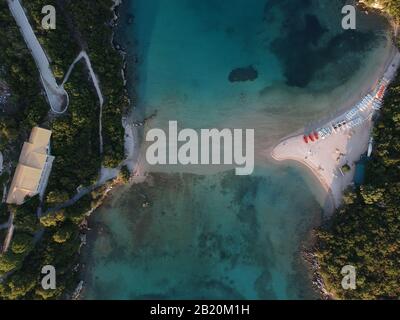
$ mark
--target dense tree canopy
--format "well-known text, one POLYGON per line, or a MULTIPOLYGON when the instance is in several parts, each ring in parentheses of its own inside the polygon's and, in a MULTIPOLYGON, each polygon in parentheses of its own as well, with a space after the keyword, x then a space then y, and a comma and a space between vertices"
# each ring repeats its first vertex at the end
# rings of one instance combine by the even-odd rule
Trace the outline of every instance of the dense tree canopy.
POLYGON ((327 224, 319 230, 317 256, 321 266, 321 274, 329 290, 336 298, 357 299, 400 299, 400 177, 400 76, 398 76, 385 99, 384 106, 374 131, 375 148, 372 159, 368 163, 367 167, 365 184, 353 190, 349 190, 344 198, 344 204, 327 224), (357 277, 357 288, 353 290, 344 290, 341 286, 342 276, 340 272, 345 265, 352 265, 356 267, 357 277))
POLYGON ((393 18, 400 22, 400 1, 396 0, 362 0, 362 2, 363 2, 370 6, 374 6, 378 5, 378 7, 383 7, 386 12, 390 14, 393 18))
MULTIPOLYGON (((92 1, 88 0, 74 1, 40 0, 30 0, 25 3, 37 36, 52 60, 53 71, 62 78, 65 74, 69 66, 81 50, 86 50, 91 60, 92 67, 99 78, 101 90, 105 99, 102 117, 102 132, 104 143, 104 151, 100 159, 104 165, 110 167, 116 167, 124 159, 124 132, 121 120, 123 112, 127 109, 128 101, 121 75, 123 63, 121 56, 110 45, 112 34, 111 21, 114 15, 110 9, 113 4, 113 0, 104 0, 92 1), (52 5, 56 8, 57 16, 57 30, 43 30, 41 26, 42 15, 41 10, 44 5, 52 5)), ((66 88, 68 92, 77 89, 74 83, 72 87, 66 88)), ((95 95, 91 100, 98 105, 98 100, 95 95)), ((86 96, 82 97, 80 107, 85 103, 86 96)), ((92 109, 92 115, 97 116, 99 111, 94 113, 92 109)))
MULTIPOLYGON (((102 118, 102 135, 104 143, 104 152, 100 152, 100 132, 99 127, 100 111, 98 98, 86 65, 82 60, 76 64, 65 86, 71 100, 68 109, 63 115, 48 115, 49 107, 46 102, 37 68, 5 1, 0 1, 0 79, 8 85, 12 94, 9 102, 10 112, 0 113, 0 148, 6 161, 10 161, 15 169, 22 143, 27 140, 32 127, 38 125, 52 130, 51 152, 55 159, 43 203, 36 196, 20 206, 2 205, 0 212, 0 223, 6 222, 11 212, 14 216, 15 233, 8 252, 0 256, 0 275, 8 275, 0 284, 0 299, 54 299, 66 296, 78 283, 78 274, 72 270, 79 260, 78 249, 80 245, 79 226, 88 211, 96 204, 104 189, 84 196, 69 207, 45 214, 38 220, 40 206, 45 211, 49 208, 56 208, 76 195, 80 187, 91 185, 97 180, 101 165, 116 167, 124 159, 124 131, 122 125, 122 113, 127 110, 128 100, 121 75, 122 57, 111 47, 112 30, 111 21, 113 14, 110 9, 113 4, 113 0, 83 1, 31 0, 22 2, 32 26, 41 44, 51 59, 51 66, 60 84, 68 68, 80 51, 85 50, 89 54, 93 68, 99 79, 104 98, 102 118), (40 285, 41 267, 47 264, 55 265, 57 272, 57 291, 44 291, 40 285), (57 13, 57 30, 41 30, 41 10, 44 5, 55 5, 57 13)), ((0 183, 10 184, 10 176, 1 175, 0 183)), ((0 241, 5 237, 1 232, 0 241)))
POLYGON ((17 233, 13 238, 13 240, 11 244, 11 251, 16 254, 21 254, 25 253, 29 251, 33 248, 33 240, 31 235, 24 233, 17 233))

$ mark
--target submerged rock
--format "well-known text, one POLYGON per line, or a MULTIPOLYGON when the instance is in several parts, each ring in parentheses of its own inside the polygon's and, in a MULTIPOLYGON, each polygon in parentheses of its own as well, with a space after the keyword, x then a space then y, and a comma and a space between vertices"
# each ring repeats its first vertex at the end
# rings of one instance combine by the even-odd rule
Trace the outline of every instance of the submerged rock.
POLYGON ((247 67, 245 67, 237 68, 232 70, 229 75, 229 81, 231 82, 235 82, 254 81, 258 76, 258 71, 251 65, 247 67))
POLYGON ((134 20, 134 16, 131 14, 130 13, 127 17, 127 24, 129 25, 133 24, 134 20))

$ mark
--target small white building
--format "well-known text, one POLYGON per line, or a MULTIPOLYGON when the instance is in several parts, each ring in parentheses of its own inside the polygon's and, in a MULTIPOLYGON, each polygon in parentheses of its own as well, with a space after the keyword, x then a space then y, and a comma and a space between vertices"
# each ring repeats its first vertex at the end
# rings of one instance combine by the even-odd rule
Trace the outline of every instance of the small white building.
POLYGON ((8 194, 6 202, 10 204, 15 204, 19 205, 23 203, 28 195, 30 197, 39 194, 43 196, 48 180, 54 158, 53 156, 49 155, 51 131, 38 127, 34 127, 32 130, 29 141, 24 143, 19 160, 8 194))

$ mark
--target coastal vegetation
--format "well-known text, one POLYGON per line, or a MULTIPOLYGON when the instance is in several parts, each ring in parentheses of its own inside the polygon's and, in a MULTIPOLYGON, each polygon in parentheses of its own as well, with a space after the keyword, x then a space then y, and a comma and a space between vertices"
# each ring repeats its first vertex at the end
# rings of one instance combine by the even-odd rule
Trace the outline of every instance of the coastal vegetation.
POLYGON ((88 186, 94 183, 97 179, 101 164, 101 157, 99 147, 99 126, 98 117, 99 107, 95 90, 92 84, 87 81, 87 73, 84 67, 84 63, 81 59, 76 65, 65 87, 70 96, 70 103, 67 113, 57 118, 51 123, 52 135, 52 147, 51 151, 55 158, 47 189, 48 194, 46 200, 50 206, 54 199, 51 199, 51 195, 61 197, 61 203, 73 197, 80 185, 88 186))
POLYGON ((365 178, 365 183, 358 187, 348 190, 344 197, 344 204, 323 227, 318 230, 316 256, 319 262, 321 275, 328 291, 336 298, 343 299, 400 299, 400 293, 400 218, 399 214, 400 200, 400 108, 400 74, 389 89, 380 115, 374 128, 374 151, 371 159, 367 164, 365 178), (344 290, 341 285, 342 279, 341 269, 348 264, 356 267, 356 290, 344 290))
POLYGON ((350 172, 351 168, 348 164, 346 164, 341 167, 343 168, 341 168, 343 173, 347 173, 350 172))
MULTIPOLYGON (((3 186, 9 185, 12 172, 6 168, 15 168, 23 142, 26 140, 33 126, 39 125, 46 126, 48 109, 41 85, 39 73, 31 55, 10 12, 6 1, 1 1, 0 8, 0 80, 8 85, 11 95, 4 109, 0 114, 0 150, 3 155, 3 161, 4 170, 0 178, 0 188, 2 197, 4 193, 3 186)), ((29 234, 34 231, 36 222, 35 215, 26 216, 25 205, 18 209, 18 215, 14 221, 17 230, 15 234, 17 241, 13 251, 13 243, 7 254, 0 256, 0 275, 6 273, 20 265, 31 248, 30 246, 25 246, 25 250, 18 249, 18 243, 23 237, 26 241, 29 234), (19 231, 24 235, 20 237, 19 231)), ((5 223, 9 220, 10 214, 17 212, 16 208, 2 203, 0 207, 0 223, 5 223)), ((6 238, 7 230, 3 228, 0 232, 1 245, 6 238)))
POLYGON ((69 26, 66 17, 61 9, 58 5, 56 0, 44 1, 34 0, 36 1, 22 1, 23 5, 27 10, 28 15, 32 27, 40 43, 48 55, 51 59, 50 63, 54 74, 58 82, 62 81, 70 65, 80 51, 79 44, 74 39, 69 31, 69 26), (51 5, 55 7, 56 11, 56 28, 51 30, 44 30, 41 26, 42 20, 44 16, 42 13, 42 7, 46 5, 51 5))
MULTIPOLYGON (((31 23, 39 40, 52 59, 52 67, 55 74, 60 80, 64 77, 69 67, 81 50, 85 50, 90 58, 93 69, 99 79, 101 90, 105 99, 102 111, 102 133, 104 148, 101 158, 103 165, 107 167, 116 167, 124 158, 124 131, 121 120, 123 114, 127 109, 129 102, 121 75, 121 71, 123 67, 123 60, 117 51, 111 46, 113 13, 110 9, 113 4, 113 0, 103 0, 94 2, 89 0, 77 1, 36 0, 24 2, 30 16, 31 23), (57 16, 57 26, 55 30, 44 30, 41 25, 42 14, 41 10, 44 5, 52 5, 56 8, 57 16)), ((97 97, 94 101, 98 102, 97 97)))
POLYGON ((95 4, 90 1, 81 1, 80 6, 67 2, 35 0, 24 2, 32 25, 39 40, 51 58, 52 68, 60 82, 70 65, 81 50, 87 50, 92 62, 93 67, 99 76, 101 88, 105 99, 102 116, 102 133, 104 145, 103 155, 99 149, 99 104, 92 83, 88 77, 88 69, 81 63, 77 63, 65 87, 70 97, 70 105, 68 110, 63 116, 47 118, 48 110, 37 69, 29 52, 10 13, 6 2, 2 2, 0 9, 1 22, 0 47, 7 49, 0 52, 0 60, 2 67, 0 71, 0 79, 5 80, 12 90, 12 97, 9 108, 11 111, 0 116, 0 148, 6 159, 13 159, 14 163, 18 158, 20 146, 26 139, 32 127, 38 125, 52 129, 52 153, 56 156, 47 192, 65 192, 71 197, 75 194, 78 187, 91 185, 96 179, 101 166, 116 167, 124 158, 124 131, 121 123, 122 113, 127 109, 128 101, 120 71, 123 63, 119 54, 110 45, 112 35, 111 22, 113 13, 110 9, 113 3, 111 0, 99 1, 95 4), (55 5, 57 14, 57 28, 53 30, 43 30, 41 26, 41 10, 43 5, 55 5), (92 32, 95 25, 97 32, 92 32))
POLYGON ((124 159, 124 131, 121 121, 122 115, 128 106, 129 102, 121 77, 121 71, 123 67, 123 61, 110 44, 112 40, 112 25, 113 13, 110 9, 113 4, 113 0, 100 0, 95 2, 88 0, 82 1, 68 1, 66 8, 73 18, 75 25, 85 42, 84 48, 86 48, 96 72, 99 76, 101 84, 102 91, 105 97, 105 102, 103 106, 102 132, 104 144, 104 148, 102 158, 103 165, 110 167, 115 167, 124 159), (98 22, 103 20, 103 24, 98 22), (120 82, 115 80, 120 78, 120 82))
MULTIPOLYGON (((34 246, 33 241, 33 237, 39 226, 39 222, 36 217, 36 211, 40 203, 40 198, 37 196, 30 199, 20 206, 9 205, 9 210, 14 216, 15 233, 9 250, 4 254, 0 256, 0 275, 16 270, 21 267, 26 257, 32 250, 34 246)), ((0 298, 2 290, 0 285, 0 298)))
MULTIPOLYGON (((102 132, 104 151, 100 151, 100 103, 86 65, 83 60, 77 63, 64 86, 69 95, 70 103, 67 111, 61 115, 50 114, 37 68, 5 1, 0 2, 0 80, 9 86, 11 94, 5 110, 0 116, 0 150, 3 154, 6 169, 0 178, 0 186, 9 185, 23 142, 26 141, 33 126, 40 126, 52 130, 51 153, 55 158, 45 195, 42 201, 38 196, 29 199, 21 206, 0 204, 0 223, 7 222, 11 214, 14 218, 14 234, 8 251, 0 256, 0 299, 51 299, 68 297, 79 281, 79 249, 81 245, 82 225, 87 214, 100 204, 109 183, 74 199, 83 186, 91 190, 102 166, 117 167, 124 158, 124 130, 122 126, 122 116, 129 104, 121 74, 123 59, 111 45, 113 12, 109 9, 113 6, 113 0, 91 1, 87 0, 79 1, 32 0, 22 1, 32 26, 41 44, 51 59, 51 66, 59 84, 63 80, 69 67, 81 50, 85 50, 89 55, 93 69, 98 77, 104 98, 103 111, 101 115, 102 132), (49 264, 55 266, 57 273, 57 290, 44 291, 40 286, 41 268, 49 264), (57 28, 53 30, 41 30, 42 6, 51 4, 57 8, 57 28)), ((121 181, 127 180, 129 175, 124 168, 120 175, 121 181)), ((6 229, 1 229, 0 234, 1 244, 6 236, 6 229)))
POLYGON ((124 183, 128 183, 130 179, 131 175, 129 170, 127 166, 125 164, 123 167, 122 165, 118 178, 124 183))
POLYGON ((72 205, 68 207, 37 219, 36 212, 41 200, 37 196, 33 197, 20 206, 13 206, 15 232, 10 249, 4 254, 0 256, 0 276, 8 276, 0 285, 0 299, 44 299, 67 298, 79 281, 78 267, 79 263, 79 249, 81 245, 81 224, 87 212, 94 209, 101 203, 101 199, 107 186, 105 185, 84 196, 72 205), (56 268, 57 276, 57 289, 45 291, 41 286, 41 268, 46 265, 52 265, 56 268))
POLYGON ((25 140, 32 127, 44 122, 49 108, 46 102, 41 88, 40 77, 37 68, 14 20, 9 11, 6 1, 0 3, 0 49, 0 80, 4 81, 10 87, 12 94, 9 103, 8 112, 0 114, 0 150, 6 159, 18 157, 19 150, 15 150, 14 146, 17 146, 25 140))
POLYGON ((392 17, 399 23, 400 21, 400 2, 397 0, 362 0, 362 2, 372 7, 380 8, 386 12, 392 17))

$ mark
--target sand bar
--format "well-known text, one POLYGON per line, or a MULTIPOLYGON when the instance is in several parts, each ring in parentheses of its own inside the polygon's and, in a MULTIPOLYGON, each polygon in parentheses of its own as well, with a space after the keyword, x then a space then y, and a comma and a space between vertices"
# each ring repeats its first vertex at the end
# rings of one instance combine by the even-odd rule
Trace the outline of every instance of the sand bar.
MULTIPOLYGON (((353 127, 344 126, 337 130, 333 130, 332 134, 328 135, 324 139, 316 138, 312 134, 313 142, 307 137, 308 143, 305 142, 304 135, 309 136, 313 131, 285 138, 272 150, 271 154, 274 159, 278 161, 290 160, 299 162, 309 168, 321 183, 321 187, 326 191, 327 195, 324 205, 328 210, 339 207, 341 203, 343 191, 353 182, 356 164, 362 155, 367 151, 373 126, 372 116, 375 112, 370 103, 369 108, 359 112, 359 116, 363 120, 361 124, 353 127), (350 172, 343 172, 342 168, 347 164, 350 168, 350 172)), ((396 72, 400 65, 400 54, 396 48, 390 58, 380 76, 381 79, 385 79, 389 82, 394 79, 396 72)), ((332 128, 332 125, 340 122, 346 119, 346 115, 355 105, 349 104, 347 110, 338 116, 315 129, 316 133, 322 127, 332 128)), ((378 86, 372 90, 371 94, 375 99, 380 87, 378 86)), ((378 84, 380 79, 376 79, 378 84)))

